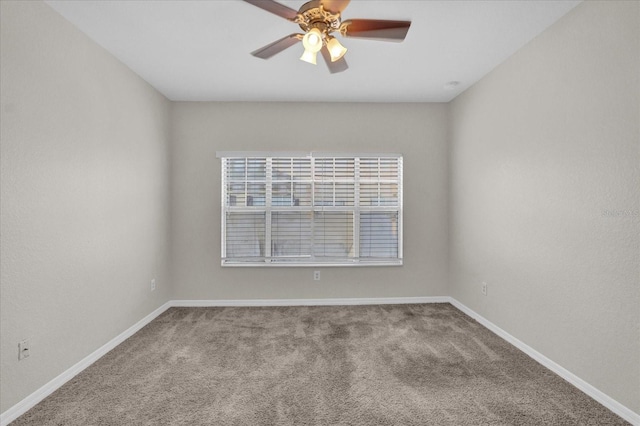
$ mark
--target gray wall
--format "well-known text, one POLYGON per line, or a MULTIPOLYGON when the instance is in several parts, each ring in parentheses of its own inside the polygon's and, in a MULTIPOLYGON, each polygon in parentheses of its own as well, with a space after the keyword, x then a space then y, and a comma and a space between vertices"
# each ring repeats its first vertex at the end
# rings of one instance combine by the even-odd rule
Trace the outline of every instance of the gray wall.
POLYGON ((1 11, 1 189, 1 353, 0 412, 6 410, 144 317, 169 299, 168 264, 168 148, 169 102, 112 56, 92 42, 48 6, 39 2, 1 2, 1 11), (30 338, 31 357, 18 363, 18 341, 30 338), (158 279, 158 290, 150 293, 150 278, 158 279))
POLYGON ((259 299, 430 296, 447 295, 447 106, 443 104, 256 103, 174 103, 172 109, 172 264, 175 299, 259 299), (215 155, 218 150, 268 150, 352 152, 396 152, 404 154, 404 266, 369 268, 322 268, 321 282, 313 281, 311 268, 221 268, 220 261, 220 161, 215 155))
POLYGON ((636 412, 640 412, 640 357, 639 184, 640 2, 584 2, 458 98, 451 104, 450 267, 452 296, 540 352, 636 412), (488 282, 488 296, 481 295, 481 281, 488 282))

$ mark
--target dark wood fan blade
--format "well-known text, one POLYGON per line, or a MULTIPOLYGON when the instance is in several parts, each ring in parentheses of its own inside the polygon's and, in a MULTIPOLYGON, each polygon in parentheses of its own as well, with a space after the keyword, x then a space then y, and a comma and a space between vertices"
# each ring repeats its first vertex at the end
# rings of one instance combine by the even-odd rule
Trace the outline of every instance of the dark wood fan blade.
POLYGON ((263 59, 268 59, 276 54, 297 43, 302 39, 302 35, 294 33, 284 37, 253 52, 251 52, 252 55, 263 59))
POLYGON ((348 69, 347 61, 343 57, 338 60, 334 62, 331 61, 331 57, 329 52, 326 46, 324 46, 321 51, 323 57, 329 69, 330 73, 337 73, 342 72, 348 69))
POLYGON ((351 37, 375 39, 379 40, 400 42, 405 38, 411 24, 410 21, 376 20, 363 19, 345 20, 342 25, 344 29, 343 36, 351 37))
POLYGON ((340 13, 347 7, 351 0, 321 0, 321 3, 324 9, 334 14, 340 13))
POLYGON ((244 1, 281 17, 291 21, 295 20, 298 13, 297 11, 279 3, 275 1, 271 0, 244 0, 244 1))

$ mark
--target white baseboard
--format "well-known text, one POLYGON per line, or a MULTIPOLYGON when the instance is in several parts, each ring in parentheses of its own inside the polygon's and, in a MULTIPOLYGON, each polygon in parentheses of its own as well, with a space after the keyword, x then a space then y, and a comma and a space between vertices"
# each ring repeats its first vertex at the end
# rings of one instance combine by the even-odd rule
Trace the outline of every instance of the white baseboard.
POLYGON ((550 370, 604 406, 611 411, 630 423, 635 426, 640 426, 640 414, 636 413, 561 366, 505 331, 463 304, 453 298, 449 298, 451 304, 458 309, 474 319, 491 331, 526 354, 542 365, 550 370))
POLYGON ((234 300, 175 300, 167 302, 97 350, 0 415, 0 426, 5 426, 26 412, 60 387, 150 322, 171 307, 226 307, 273 306, 324 306, 347 305, 404 304, 449 303, 474 319, 494 333, 519 349, 541 364, 561 377, 610 410, 635 426, 640 426, 640 414, 634 412, 561 366, 543 355, 453 298, 446 296, 433 297, 364 298, 324 299, 256 299, 234 300))
POLYGON ((171 307, 171 300, 158 308, 129 328, 77 363, 12 407, 0 415, 0 425, 5 426, 19 417, 44 399, 67 382, 73 378, 100 358, 134 334, 165 311, 171 307))
POLYGON ((438 297, 402 297, 380 298, 340 298, 318 299, 251 299, 229 300, 175 300, 172 302, 174 307, 237 307, 266 306, 323 306, 346 305, 369 305, 392 304, 414 304, 437 303, 450 303, 450 297, 446 296, 438 297))

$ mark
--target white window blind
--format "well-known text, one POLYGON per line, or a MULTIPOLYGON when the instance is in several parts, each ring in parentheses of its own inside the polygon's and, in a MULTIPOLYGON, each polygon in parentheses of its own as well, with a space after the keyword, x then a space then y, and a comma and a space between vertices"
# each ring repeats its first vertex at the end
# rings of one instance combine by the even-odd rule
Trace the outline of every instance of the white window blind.
POLYGON ((220 154, 222 165, 222 266, 402 265, 402 156, 393 154, 375 155, 286 155, 255 153, 220 154))

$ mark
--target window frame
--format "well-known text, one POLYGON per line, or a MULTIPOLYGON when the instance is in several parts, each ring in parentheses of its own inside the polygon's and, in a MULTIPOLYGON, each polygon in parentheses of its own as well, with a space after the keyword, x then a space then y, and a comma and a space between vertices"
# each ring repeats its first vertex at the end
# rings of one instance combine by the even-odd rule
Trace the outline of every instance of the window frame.
MULTIPOLYGON (((221 161, 221 267, 322 267, 367 266, 403 266, 403 158, 402 154, 382 153, 350 153, 284 152, 227 151, 215 153, 221 161), (232 159, 263 159, 265 170, 265 186, 264 205, 230 206, 227 202, 228 187, 227 172, 227 162, 232 159), (282 257, 274 257, 271 252, 273 213, 287 213, 308 212, 310 216, 311 247, 309 256, 304 255, 305 261, 292 260, 296 256, 282 257), (315 205, 316 187, 316 160, 332 159, 335 172, 335 160, 353 160, 353 205, 332 206, 315 205), (351 237, 353 257, 316 257, 314 251, 314 225, 317 213, 347 212, 351 214, 352 229, 351 237), (227 258, 227 216, 229 212, 264 213, 264 256, 227 258), (273 204, 272 193, 274 183, 283 182, 295 182, 293 173, 289 180, 275 180, 272 166, 274 159, 302 159, 310 161, 310 179, 300 181, 310 185, 310 205, 285 205, 273 204), (395 214, 395 229, 397 244, 395 257, 361 257, 361 223, 362 213, 377 212, 395 214), (378 196, 378 205, 360 205, 360 190, 363 183, 387 184, 397 185, 397 205, 381 204, 382 197, 378 196), (375 180, 363 178, 359 173, 362 159, 378 159, 378 174, 375 180), (385 159, 394 159, 397 163, 397 178, 389 179, 382 179, 380 164, 385 159)), ((244 183, 248 189, 249 179, 245 179, 244 183)), ((332 183, 342 183, 334 177, 332 183)), ((334 201, 336 191, 335 186, 333 191, 334 201)))

